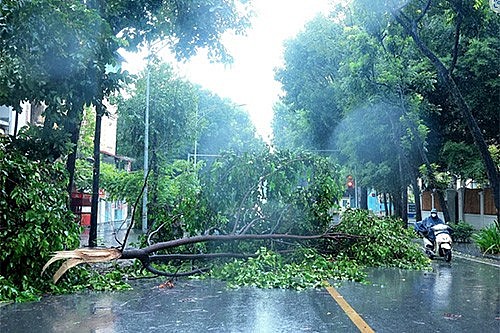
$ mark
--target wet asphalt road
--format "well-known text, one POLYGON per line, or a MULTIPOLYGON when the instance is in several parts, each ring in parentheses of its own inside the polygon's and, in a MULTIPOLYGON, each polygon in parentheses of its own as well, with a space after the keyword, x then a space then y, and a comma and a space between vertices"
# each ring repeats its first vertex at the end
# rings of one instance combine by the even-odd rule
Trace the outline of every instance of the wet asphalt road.
POLYGON ((353 283, 345 283, 337 289, 353 307, 376 332, 485 332, 500 333, 500 268, 497 261, 496 266, 486 265, 458 258, 454 258, 450 264, 440 260, 434 260, 432 272, 420 272, 391 269, 371 269, 369 278, 372 283, 368 285, 364 285, 353 283))
MULTIPOLYGON (((100 332, 309 332, 360 332, 346 314, 325 289, 310 290, 298 292, 287 290, 262 290, 254 288, 243 288, 236 290, 226 290, 223 283, 212 281, 178 280, 173 289, 159 288, 160 280, 135 282, 134 291, 110 293, 90 293, 47 297, 38 302, 0 306, 0 332, 100 332)), ((500 332, 500 268, 455 258, 451 264, 435 260, 433 272, 421 272, 392 269, 373 269, 369 271, 369 284, 344 282, 337 290, 375 332, 500 332)))

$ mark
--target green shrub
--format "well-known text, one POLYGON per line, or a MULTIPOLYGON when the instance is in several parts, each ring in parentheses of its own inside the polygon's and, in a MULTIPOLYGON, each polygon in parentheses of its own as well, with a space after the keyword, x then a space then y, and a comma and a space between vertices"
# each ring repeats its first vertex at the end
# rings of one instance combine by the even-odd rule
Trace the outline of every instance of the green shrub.
POLYGON ((50 258, 54 251, 71 250, 79 247, 81 229, 67 206, 68 195, 66 190, 67 176, 64 163, 59 160, 55 161, 39 159, 33 161, 28 158, 29 154, 21 153, 14 146, 10 138, 0 138, 0 297, 0 301, 23 301, 34 300, 46 293, 61 293, 90 287, 99 290, 111 285, 118 289, 123 287, 114 275, 103 274, 93 271, 88 272, 85 268, 75 268, 61 279, 57 286, 52 283, 52 276, 58 265, 49 268, 48 272, 42 276, 40 274, 43 266, 50 258))
POLYGON ((497 222, 488 227, 483 229, 476 233, 472 235, 473 240, 479 247, 483 253, 488 254, 496 254, 500 253, 500 228, 497 222))
POLYGON ((474 227, 470 224, 462 221, 457 222, 459 223, 450 223, 450 227, 451 227, 453 231, 451 235, 454 242, 456 242, 469 243, 472 235, 474 231, 474 227))
POLYGON ((9 148, 4 140, 0 147, 0 186, 2 190, 0 194, 0 263, 0 274, 21 292, 31 290, 35 293, 45 291, 49 288, 49 279, 40 277, 41 268, 50 257, 53 251, 77 248, 79 244, 80 229, 74 218, 73 214, 67 209, 67 194, 65 185, 67 181, 64 163, 58 161, 51 163, 42 160, 32 161, 25 156, 9 148))

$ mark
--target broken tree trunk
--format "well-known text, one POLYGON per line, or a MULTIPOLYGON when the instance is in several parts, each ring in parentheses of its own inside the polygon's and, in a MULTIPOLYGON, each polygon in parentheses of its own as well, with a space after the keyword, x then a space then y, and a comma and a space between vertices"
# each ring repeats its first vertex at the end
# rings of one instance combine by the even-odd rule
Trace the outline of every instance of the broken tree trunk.
POLYGON ((218 235, 203 235, 177 239, 158 243, 139 249, 94 248, 78 249, 71 251, 58 251, 54 255, 44 266, 42 274, 53 262, 64 259, 68 259, 59 269, 55 274, 53 278, 55 283, 69 269, 81 263, 88 263, 107 262, 119 259, 138 259, 142 264, 144 268, 154 274, 168 277, 187 276, 206 272, 209 268, 198 268, 185 272, 167 272, 158 270, 151 265, 155 262, 168 262, 172 260, 181 260, 210 259, 224 257, 238 257, 243 258, 252 256, 254 254, 230 253, 184 254, 154 254, 158 251, 174 248, 183 245, 205 242, 221 242, 251 240, 284 240, 303 241, 325 239, 336 240, 357 238, 357 236, 340 233, 326 233, 317 235, 266 234, 240 234, 218 235))

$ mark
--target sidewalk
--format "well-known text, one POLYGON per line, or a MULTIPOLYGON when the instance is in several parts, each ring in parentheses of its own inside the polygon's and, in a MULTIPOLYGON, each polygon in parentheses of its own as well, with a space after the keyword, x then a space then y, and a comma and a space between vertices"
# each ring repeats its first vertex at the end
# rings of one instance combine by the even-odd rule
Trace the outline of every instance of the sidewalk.
POLYGON ((463 255, 481 258, 484 258, 493 260, 500 261, 500 255, 493 255, 489 254, 483 255, 483 254, 475 243, 471 242, 472 243, 454 243, 452 244, 454 252, 456 252, 463 255))

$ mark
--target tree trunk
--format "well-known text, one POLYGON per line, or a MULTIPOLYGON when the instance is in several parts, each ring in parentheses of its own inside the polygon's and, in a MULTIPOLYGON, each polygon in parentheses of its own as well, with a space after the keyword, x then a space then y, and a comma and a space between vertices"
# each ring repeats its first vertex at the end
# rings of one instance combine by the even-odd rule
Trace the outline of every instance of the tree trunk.
POLYGON ((413 192, 415 199, 415 213, 416 213, 415 217, 416 221, 421 221, 422 219, 421 205, 420 196, 421 194, 420 189, 418 185, 417 176, 413 174, 412 181, 412 186, 413 192))
POLYGON ((360 197, 359 201, 361 209, 368 210, 368 200, 367 202, 368 197, 367 192, 367 188, 365 187, 360 187, 359 189, 360 197))
POLYGON ((15 119, 13 132, 13 136, 14 138, 17 137, 18 128, 19 118, 19 112, 16 111, 15 114, 15 119))
MULTIPOLYGON (((338 241, 344 239, 356 239, 364 236, 353 235, 340 233, 323 233, 325 234, 309 235, 275 234, 241 234, 219 235, 205 235, 182 238, 155 244, 149 246, 141 249, 126 249, 108 248, 78 249, 71 251, 57 251, 53 256, 44 266, 42 270, 42 274, 51 264, 59 260, 67 259, 54 275, 54 283, 70 268, 83 263, 91 263, 108 262, 118 259, 136 259, 140 260, 144 268, 154 274, 171 277, 186 276, 192 275, 208 271, 209 267, 203 268, 195 268, 190 271, 184 272, 168 272, 159 270, 152 266, 152 262, 163 262, 167 263, 173 260, 214 259, 214 258, 231 257, 238 258, 256 256, 253 254, 229 253, 168 254, 155 254, 155 252, 160 251, 179 246, 208 242, 221 242, 251 240, 257 241, 262 240, 285 240, 299 242, 304 241, 323 240, 329 240, 338 241)), ((126 237, 122 244, 126 245, 126 237)), ((283 252, 290 252, 286 250, 283 252)))
POLYGON ((405 229, 408 225, 408 193, 406 187, 402 193, 402 219, 404 223, 404 224, 405 229))
POLYGON ((69 179, 67 190, 70 197, 73 189, 75 171, 77 155, 78 142, 80 133, 82 117, 83 113, 83 104, 73 105, 73 106, 69 112, 67 119, 66 130, 70 135, 70 141, 73 146, 71 153, 68 155, 66 163, 66 170, 68 171, 69 179))
POLYGON ((403 203, 402 197, 400 191, 398 191, 396 192, 391 194, 391 197, 393 201, 394 205, 394 211, 393 215, 397 217, 402 218, 402 201, 403 203))
POLYGON ((383 199, 385 214, 385 216, 390 216, 390 214, 388 206, 387 197, 387 193, 384 192, 383 195, 383 199))

